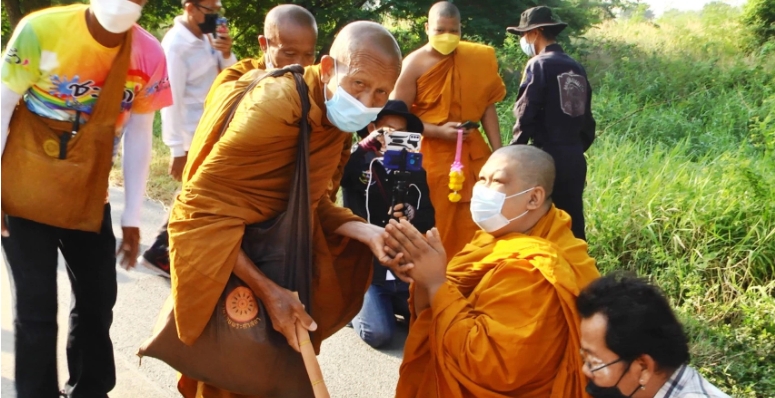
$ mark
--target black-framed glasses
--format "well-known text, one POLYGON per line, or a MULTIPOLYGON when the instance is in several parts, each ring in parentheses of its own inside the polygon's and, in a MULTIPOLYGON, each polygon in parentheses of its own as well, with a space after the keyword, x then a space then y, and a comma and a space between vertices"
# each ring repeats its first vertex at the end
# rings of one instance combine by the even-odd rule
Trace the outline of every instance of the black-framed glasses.
POLYGON ((194 6, 199 9, 202 10, 206 11, 206 13, 211 14, 218 14, 221 10, 221 8, 215 9, 210 8, 197 3, 194 3, 194 6))
POLYGON ((580 350, 580 354, 584 363, 587 367, 589 369, 590 373, 594 373, 598 371, 620 362, 622 362, 625 360, 621 357, 611 362, 593 368, 589 361, 587 360, 587 356, 584 351, 584 349, 580 350))

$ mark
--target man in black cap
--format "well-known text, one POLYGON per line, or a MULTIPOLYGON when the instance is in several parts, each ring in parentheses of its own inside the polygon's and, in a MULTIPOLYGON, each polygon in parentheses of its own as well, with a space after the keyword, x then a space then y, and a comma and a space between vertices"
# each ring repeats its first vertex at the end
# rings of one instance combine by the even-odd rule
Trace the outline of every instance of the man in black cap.
MULTIPOLYGON (((391 217, 408 219, 420 232, 425 232, 435 225, 435 212, 430 200, 426 172, 421 168, 415 171, 408 170, 405 200, 391 209, 394 189, 398 175, 394 169, 383 163, 383 157, 391 132, 423 133, 423 123, 418 117, 410 113, 405 103, 399 100, 390 100, 379 114, 376 121, 357 133, 363 139, 354 146, 351 157, 345 167, 341 183, 344 206, 349 208, 357 215, 380 227, 386 226, 391 217)), ((352 323, 355 330, 366 343, 375 348, 382 346, 391 341, 396 325, 396 313, 408 320, 409 314, 408 304, 409 292, 408 284, 398 279, 375 259, 373 263, 374 270, 372 283, 365 296, 363 307, 352 323)))
POLYGON ((571 214, 574 237, 586 240, 582 197, 585 184, 587 166, 584 153, 594 141, 596 124, 591 111, 591 100, 592 90, 583 66, 566 54, 555 40, 557 36, 567 25, 554 17, 550 8, 543 6, 538 6, 522 12, 519 26, 507 28, 507 32, 521 36, 520 43, 523 51, 531 58, 526 65, 514 111, 516 118, 511 144, 527 144, 532 138, 532 144, 551 154, 556 163, 556 177, 552 197, 555 206, 571 214))

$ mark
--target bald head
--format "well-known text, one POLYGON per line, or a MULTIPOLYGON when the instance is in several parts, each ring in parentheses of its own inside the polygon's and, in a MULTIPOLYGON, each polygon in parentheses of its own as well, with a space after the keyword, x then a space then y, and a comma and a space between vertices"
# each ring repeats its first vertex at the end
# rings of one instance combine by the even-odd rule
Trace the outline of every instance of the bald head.
POLYGON ((442 1, 434 4, 431 8, 429 14, 429 19, 442 18, 450 18, 460 20, 461 16, 458 8, 452 3, 448 1, 442 1))
POLYGON ((552 156, 540 149, 533 146, 523 145, 512 145, 503 147, 497 150, 492 154, 491 158, 497 158, 502 159, 509 163, 513 169, 519 171, 516 174, 520 181, 527 187, 539 186, 544 188, 547 198, 551 196, 554 184, 555 176, 555 165, 552 156))
POLYGON ((296 28, 300 28, 313 29, 317 35, 317 25, 314 16, 307 10, 301 6, 290 4, 284 4, 272 8, 266 16, 264 24, 264 35, 270 39, 276 39, 280 30, 290 30, 296 28))
POLYGON ((378 23, 367 21, 356 21, 345 26, 337 35, 331 47, 330 54, 336 60, 349 64, 357 57, 365 57, 374 58, 386 66, 395 67, 399 72, 402 59, 401 51, 395 39, 387 29, 378 23))

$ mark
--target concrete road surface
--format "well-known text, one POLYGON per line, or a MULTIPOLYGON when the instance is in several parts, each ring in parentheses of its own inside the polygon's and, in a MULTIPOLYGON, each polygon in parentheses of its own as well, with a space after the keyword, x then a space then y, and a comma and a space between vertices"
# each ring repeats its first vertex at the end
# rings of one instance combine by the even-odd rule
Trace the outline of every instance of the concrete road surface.
MULTIPOLYGON (((169 280, 146 273, 140 269, 128 272, 118 267, 118 299, 114 311, 114 321, 111 333, 113 340, 117 372, 117 385, 109 395, 113 398, 163 398, 180 396, 175 387, 175 372, 165 364, 152 358, 144 358, 141 366, 135 354, 139 345, 149 337, 159 310, 168 296, 170 287, 169 280)), ((357 337, 352 329, 346 328, 324 342, 319 360, 332 397, 392 397, 397 380, 405 329, 386 350, 379 351, 370 348, 357 337)), ((0 284, 2 316, 0 371, 2 378, 0 386, 2 398, 15 398, 14 380, 13 299, 7 267, 3 258, 0 284)), ((59 318, 59 381, 61 386, 67 379, 65 349, 67 318, 70 302, 70 287, 61 255, 58 273, 59 318)), ((162 204, 150 201, 145 202, 141 229, 143 250, 149 246, 167 216, 162 204)), ((114 230, 120 240, 120 216, 123 210, 124 191, 119 188, 111 188, 110 192, 113 214, 114 230)))

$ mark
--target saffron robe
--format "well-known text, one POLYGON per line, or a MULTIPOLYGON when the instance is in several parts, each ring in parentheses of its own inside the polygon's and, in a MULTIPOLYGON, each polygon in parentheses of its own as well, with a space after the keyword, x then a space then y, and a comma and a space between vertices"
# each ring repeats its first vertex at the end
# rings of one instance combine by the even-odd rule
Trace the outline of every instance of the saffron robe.
MULTIPOLYGON (((498 72, 498 66, 494 49, 489 46, 467 42, 460 42, 456 50, 450 55, 432 67, 417 80, 416 98, 411 111, 425 123, 442 125, 450 121, 457 122, 471 121, 480 123, 487 107, 502 100, 506 94, 505 86, 498 72)), ((448 196, 452 191, 448 188, 450 168, 455 159, 456 141, 424 137, 422 141, 423 166, 426 170, 432 205, 436 211, 436 225, 449 258, 459 252, 471 239, 478 229, 470 213, 470 201, 474 184, 478 179, 478 174, 492 151, 480 133, 472 133, 463 144, 461 159, 465 178, 462 190, 458 191, 463 197, 458 203, 449 202, 448 196)))
POLYGON ((587 243, 574 237, 570 229, 570 216, 553 206, 529 234, 508 234, 497 239, 482 231, 477 232, 472 241, 448 265, 446 282, 431 299, 431 306, 416 315, 410 298, 410 308, 413 312, 396 394, 397 398, 469 397, 484 398, 518 397, 527 398, 571 398, 586 397, 580 354, 579 318, 575 306, 575 300, 581 289, 599 276, 594 260, 587 255, 587 243))
MULTIPOLYGON (((277 78, 267 78, 244 97, 223 137, 220 131, 238 94, 264 71, 254 70, 236 80, 224 81, 211 92, 191 147, 183 177, 183 187, 174 204, 169 224, 172 289, 176 321, 181 341, 189 345, 194 343, 210 318, 235 264, 246 225, 270 220, 286 210, 297 152, 301 105, 294 81, 290 74, 277 78)), ((370 283, 372 254, 367 246, 334 233, 342 224, 352 221, 365 222, 349 210, 333 204, 328 194, 329 184, 340 162, 343 140, 351 136, 334 127, 326 118, 319 65, 305 68, 304 79, 308 85, 311 107, 308 118, 311 126, 309 173, 314 249, 312 315, 319 328, 311 336, 316 353, 322 341, 346 325, 360 310, 364 295, 370 283)), ((186 398, 239 397, 182 375, 177 385, 186 398)))
MULTIPOLYGON (((266 70, 266 65, 264 56, 251 59, 244 59, 230 67, 223 70, 216 79, 213 84, 207 98, 209 100, 216 88, 222 83, 238 79, 248 72, 255 69, 266 70)), ((343 138, 342 144, 343 146, 340 156, 340 162, 329 184, 328 191, 329 196, 332 202, 336 202, 343 172, 349 158, 353 142, 353 134, 346 134, 343 138)))

